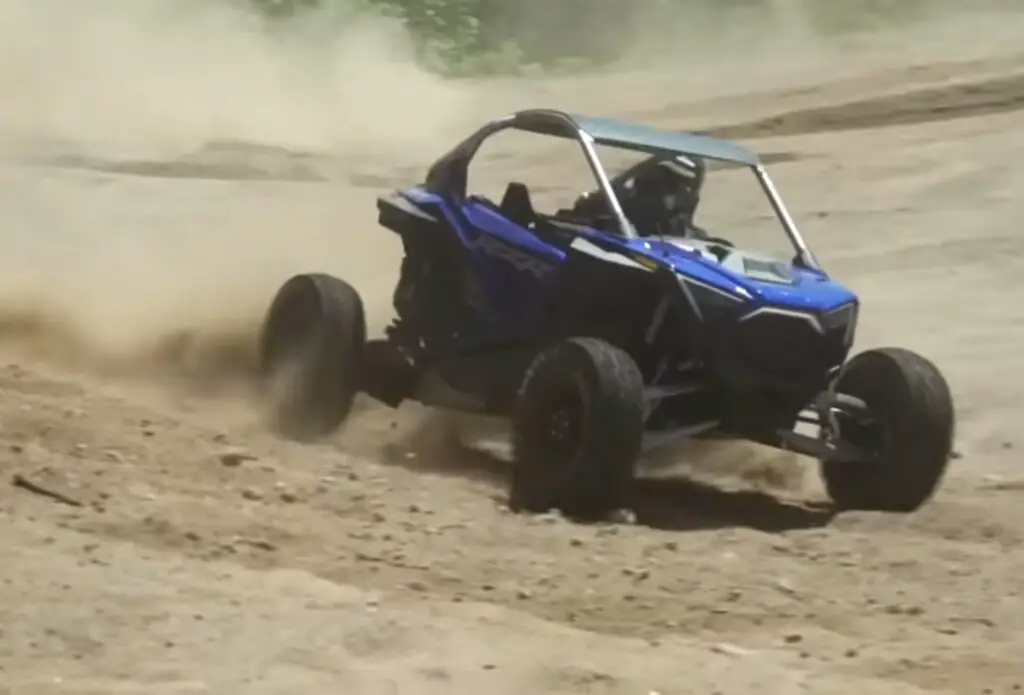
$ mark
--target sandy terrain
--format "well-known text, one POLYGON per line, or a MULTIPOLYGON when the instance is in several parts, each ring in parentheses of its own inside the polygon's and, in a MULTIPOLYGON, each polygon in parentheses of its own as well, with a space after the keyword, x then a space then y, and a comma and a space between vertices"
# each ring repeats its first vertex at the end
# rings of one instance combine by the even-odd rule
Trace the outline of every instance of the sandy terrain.
MULTIPOLYGON (((924 693, 1009 693, 1024 690, 1024 475, 1018 467, 1024 366, 1024 201, 1024 56, 1018 42, 1024 17, 1005 14, 992 23, 992 40, 951 45, 922 30, 895 52, 890 39, 833 52, 815 44, 802 59, 793 46, 747 71, 707 59, 680 77, 659 73, 566 80, 445 83, 412 69, 391 29, 374 24, 342 37, 325 69, 293 45, 260 38, 231 15, 209 11, 180 24, 160 20, 158 4, 130 15, 106 1, 67 21, 80 5, 4 0, 0 4, 0 232, 4 241, 0 293, 0 693, 19 695, 138 693, 498 693, 924 693), (312 447, 283 442, 267 432, 250 384, 252 331, 271 292, 292 271, 320 269, 347 275, 365 292, 376 326, 385 321, 398 250, 388 235, 374 230, 374 195, 412 180, 467 124, 512 106, 539 102, 631 116, 666 125, 706 128, 748 141, 779 159, 773 171, 817 253, 865 301, 857 347, 894 344, 921 350, 946 370, 958 400, 958 459, 935 502, 913 516, 830 513, 808 462, 743 446, 680 450, 672 473, 640 481, 634 493, 638 524, 584 526, 505 513, 501 442, 470 451, 452 445, 448 421, 407 408, 395 413, 366 405, 335 440, 312 447), (420 100, 415 127, 403 130, 400 100, 420 100)), ((493 184, 513 170, 552 193, 571 191, 556 159, 546 150, 484 161, 482 181, 493 184)), ((721 217, 742 232, 760 213, 725 205, 721 217)))

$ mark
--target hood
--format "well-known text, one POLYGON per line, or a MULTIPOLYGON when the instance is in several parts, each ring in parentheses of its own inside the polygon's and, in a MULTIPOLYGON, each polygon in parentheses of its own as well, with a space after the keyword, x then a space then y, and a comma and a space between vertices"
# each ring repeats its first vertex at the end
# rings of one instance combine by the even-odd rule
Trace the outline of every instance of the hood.
POLYGON ((772 304, 804 309, 828 310, 854 300, 856 296, 846 288, 832 281, 822 272, 798 267, 791 261, 755 251, 725 247, 702 240, 682 237, 664 237, 639 239, 643 254, 671 266, 675 271, 733 293, 759 299, 772 304))

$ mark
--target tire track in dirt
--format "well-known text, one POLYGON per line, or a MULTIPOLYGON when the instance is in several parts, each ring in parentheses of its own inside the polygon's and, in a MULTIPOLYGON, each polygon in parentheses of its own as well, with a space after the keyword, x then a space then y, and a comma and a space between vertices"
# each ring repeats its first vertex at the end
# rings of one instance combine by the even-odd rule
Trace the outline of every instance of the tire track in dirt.
POLYGON ((707 133, 718 137, 734 139, 785 136, 851 130, 862 130, 902 125, 912 125, 931 122, 996 114, 1024 110, 1024 72, 1011 75, 960 83, 949 86, 918 89, 899 94, 873 97, 818 107, 799 109, 749 121, 707 129, 707 133))
POLYGON ((20 163, 27 165, 72 170, 90 171, 103 174, 165 179, 191 179, 217 181, 311 183, 342 182, 356 188, 384 189, 412 183, 422 176, 422 167, 399 164, 395 162, 351 161, 343 157, 266 145, 255 142, 232 141, 228 142, 212 141, 198 149, 172 158, 127 158, 115 159, 89 155, 67 154, 24 157, 20 163))

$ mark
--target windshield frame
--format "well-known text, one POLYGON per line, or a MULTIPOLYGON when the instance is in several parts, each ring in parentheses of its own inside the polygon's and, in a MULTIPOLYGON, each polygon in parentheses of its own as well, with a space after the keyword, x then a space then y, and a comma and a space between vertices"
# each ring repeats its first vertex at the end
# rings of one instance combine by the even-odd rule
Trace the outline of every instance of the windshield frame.
POLYGON ((816 257, 804 239, 796 223, 784 202, 768 172, 762 164, 758 164, 749 168, 751 168, 769 201, 778 220, 795 250, 802 265, 809 269, 821 271, 822 269, 816 257))
MULTIPOLYGON (((776 218, 786 235, 801 265, 806 268, 823 272, 819 262, 802 235, 796 223, 773 181, 763 164, 758 163, 753 165, 737 164, 753 173, 770 205, 776 218)), ((609 206, 617 220, 622 236, 629 239, 642 238, 624 213, 623 208, 594 145, 594 140, 586 131, 580 130, 580 141, 583 147, 584 153, 602 191, 609 202, 609 206)), ((700 155, 682 151, 675 151, 665 154, 699 157, 700 155)), ((614 144, 613 149, 636 151, 641 150, 614 144)))

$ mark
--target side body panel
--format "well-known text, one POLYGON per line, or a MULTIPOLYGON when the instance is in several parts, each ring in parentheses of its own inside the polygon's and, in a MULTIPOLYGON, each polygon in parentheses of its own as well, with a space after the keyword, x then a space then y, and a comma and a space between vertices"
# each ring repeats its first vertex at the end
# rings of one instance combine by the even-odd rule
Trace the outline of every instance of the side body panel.
MULTIPOLYGON (((471 197, 457 204, 417 187, 402 191, 399 195, 439 221, 438 230, 457 243, 469 290, 464 299, 471 307, 465 328, 463 348, 471 349, 509 342, 530 340, 555 288, 560 268, 566 257, 565 252, 544 242, 530 231, 504 218, 496 208, 484 201, 471 197)), ((430 243, 445 243, 437 239, 430 243)))

